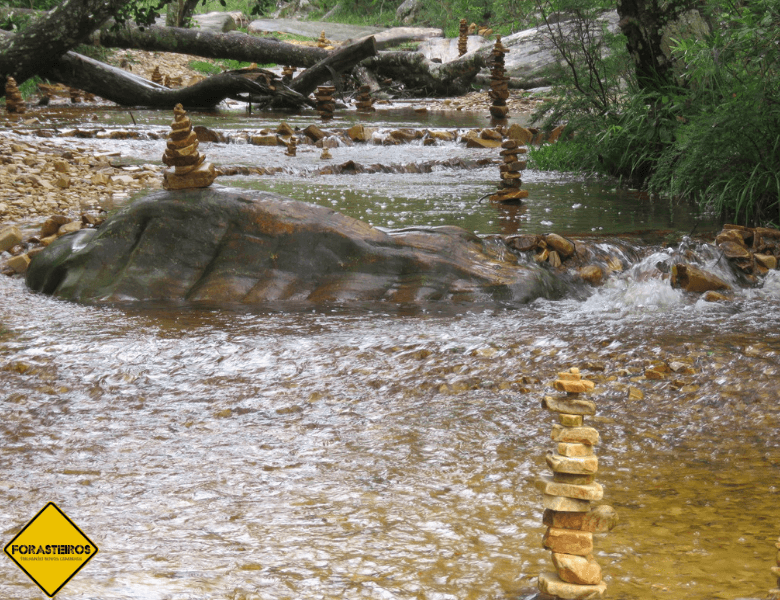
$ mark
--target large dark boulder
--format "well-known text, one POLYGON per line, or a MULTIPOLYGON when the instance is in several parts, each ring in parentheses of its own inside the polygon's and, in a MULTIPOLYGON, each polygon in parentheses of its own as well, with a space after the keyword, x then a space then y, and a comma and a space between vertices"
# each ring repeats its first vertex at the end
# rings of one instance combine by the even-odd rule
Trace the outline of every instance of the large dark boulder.
POLYGON ((282 301, 312 303, 362 301, 388 301, 396 303, 458 302, 523 303, 550 292, 555 286, 551 274, 518 265, 515 256, 498 241, 485 241, 457 227, 417 228, 386 233, 329 209, 267 193, 235 190, 214 186, 208 189, 153 193, 135 201, 111 216, 98 231, 86 229, 60 238, 35 257, 27 273, 26 282, 31 289, 77 302, 104 303, 143 301, 226 305, 233 304, 253 305, 282 301))

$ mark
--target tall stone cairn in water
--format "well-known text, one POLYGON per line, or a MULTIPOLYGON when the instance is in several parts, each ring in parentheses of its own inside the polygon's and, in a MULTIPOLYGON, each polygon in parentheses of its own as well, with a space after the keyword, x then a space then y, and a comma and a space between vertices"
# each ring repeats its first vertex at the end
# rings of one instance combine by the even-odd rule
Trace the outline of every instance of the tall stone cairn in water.
POLYGON ((499 185, 499 191, 489 197, 489 201, 503 203, 516 203, 528 196, 528 191, 520 189, 522 181, 520 172, 525 169, 527 164, 525 160, 519 160, 519 155, 523 155, 527 153, 527 148, 515 140, 510 139, 503 142, 501 154, 503 161, 499 168, 500 170, 501 181, 499 185))
POLYGON ((26 106, 14 78, 9 76, 6 81, 5 89, 6 105, 6 112, 10 114, 24 114, 26 111, 26 106))
POLYGON ((488 96, 493 100, 490 110, 491 116, 496 119, 505 119, 508 114, 508 108, 506 101, 509 96, 508 85, 509 77, 505 76, 505 66, 504 57, 507 49, 502 44, 500 36, 496 36, 496 41, 492 52, 491 89, 488 96))
POLYGON ((777 584, 775 589, 769 590, 768 600, 780 600, 780 539, 779 537, 775 547, 777 548, 776 561, 776 566, 771 568, 771 570, 774 576, 777 577, 777 584))
POLYGON ((334 115, 335 107, 335 102, 332 94, 335 93, 335 86, 319 86, 315 93, 316 109, 322 120, 325 121, 332 119, 334 115))
POLYGON ((458 50, 459 56, 463 56, 467 53, 468 41, 468 24, 466 19, 461 19, 459 23, 459 29, 458 50))
POLYGON ((177 104, 174 109, 174 120, 171 124, 171 131, 165 152, 162 159, 164 164, 176 169, 164 171, 163 187, 168 190, 172 190, 207 187, 212 184, 216 176, 213 164, 205 161, 205 156, 197 150, 199 143, 195 133, 192 129, 191 122, 181 104, 177 104))
POLYGON ((619 517, 611 506, 591 507, 591 502, 603 498, 603 487, 594 481, 599 464, 592 447, 600 442, 598 430, 583 425, 584 418, 595 414, 595 403, 579 396, 593 390, 595 383, 582 379, 578 369, 573 368, 568 372, 559 373, 553 388, 567 394, 563 396, 545 396, 542 402, 544 408, 558 415, 559 423, 553 426, 551 437, 557 444, 556 451, 547 452, 546 461, 554 475, 538 479, 536 485, 543 494, 544 517, 542 522, 548 527, 543 539, 544 547, 550 550, 555 572, 542 573, 539 577, 538 586, 541 592, 565 600, 593 599, 602 597, 606 589, 600 567, 593 557, 593 534, 607 532, 614 527, 619 517))

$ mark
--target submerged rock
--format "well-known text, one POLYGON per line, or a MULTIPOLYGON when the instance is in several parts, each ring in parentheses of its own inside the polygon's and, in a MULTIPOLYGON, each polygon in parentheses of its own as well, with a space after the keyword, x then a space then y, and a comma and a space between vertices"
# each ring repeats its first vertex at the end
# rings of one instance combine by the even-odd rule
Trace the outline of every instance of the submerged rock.
POLYGON ((31 289, 78 302, 126 302, 149 301, 255 305, 283 301, 310 303, 362 301, 387 301, 397 303, 456 302, 523 303, 541 296, 559 295, 554 278, 546 271, 520 266, 512 253, 493 253, 491 243, 457 227, 413 228, 386 233, 332 210, 271 194, 216 187, 193 190, 161 191, 139 199, 111 216, 99 230, 87 229, 60 238, 35 257, 25 279, 31 289))

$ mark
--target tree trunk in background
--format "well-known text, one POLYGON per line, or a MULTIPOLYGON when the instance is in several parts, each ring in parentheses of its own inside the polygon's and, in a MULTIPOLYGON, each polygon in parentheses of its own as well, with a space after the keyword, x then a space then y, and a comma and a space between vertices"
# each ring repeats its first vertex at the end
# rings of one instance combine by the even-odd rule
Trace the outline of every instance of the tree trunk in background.
POLYGON ((195 8, 200 0, 175 0, 167 5, 166 20, 166 26, 171 27, 188 27, 194 13, 195 8))
POLYGON ((283 86, 278 80, 269 85, 261 73, 252 74, 249 70, 228 72, 213 76, 192 86, 178 89, 170 89, 123 70, 70 51, 52 63, 49 69, 41 74, 72 87, 78 88, 125 106, 141 106, 170 109, 179 103, 191 108, 211 108, 226 98, 252 97, 253 102, 270 102, 278 97, 286 106, 298 106, 310 102, 303 96, 283 86))
POLYGON ((135 26, 125 26, 116 31, 104 30, 97 31, 93 36, 93 41, 105 47, 190 54, 203 57, 229 59, 263 64, 267 63, 305 67, 310 67, 332 54, 330 51, 318 48, 285 43, 270 39, 260 38, 239 33, 228 34, 182 28, 149 26, 142 30, 135 26))
POLYGON ((619 25, 621 30, 627 38, 627 47, 636 67, 637 82, 644 89, 656 89, 675 82, 675 64, 671 50, 672 40, 690 37, 701 37, 709 33, 709 26, 695 7, 699 3, 692 0, 672 0, 666 3, 659 0, 617 0, 617 10, 620 17, 619 25))
POLYGON ((328 57, 302 72, 291 82, 290 88, 306 96, 314 92, 318 86, 333 78, 333 75, 349 70, 365 59, 377 55, 376 45, 373 37, 369 37, 359 41, 330 52, 328 57))
POLYGON ((0 83, 0 95, 4 95, 4 83, 7 76, 13 76, 19 84, 40 71, 43 65, 47 65, 85 40, 90 34, 131 0, 66 0, 55 8, 37 19, 21 32, 16 35, 0 35, 0 83))

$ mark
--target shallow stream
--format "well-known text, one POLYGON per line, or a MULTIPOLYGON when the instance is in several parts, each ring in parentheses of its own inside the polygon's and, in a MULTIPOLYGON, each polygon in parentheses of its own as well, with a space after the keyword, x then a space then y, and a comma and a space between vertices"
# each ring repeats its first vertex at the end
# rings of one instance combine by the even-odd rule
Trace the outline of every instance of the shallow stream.
MULTIPOLYGON (((576 366, 596 381, 597 417, 591 420, 601 435, 599 481, 622 519, 615 530, 596 539, 596 558, 604 570, 609 599, 761 599, 775 583, 770 572, 780 529, 780 272, 771 272, 759 288, 741 291, 734 302, 713 305, 672 288, 654 271, 691 231, 714 231, 719 225, 688 207, 644 200, 609 183, 527 171, 528 204, 512 211, 477 202, 497 182, 498 166, 433 169, 431 173, 316 176, 306 170, 320 165, 318 150, 302 145, 296 158, 284 157, 282 148, 232 144, 201 144, 209 160, 218 164, 287 165, 290 171, 271 177, 233 177, 219 183, 268 190, 330 206, 380 227, 456 224, 481 233, 552 232, 593 236, 607 248, 617 234, 636 247, 636 264, 597 290, 508 310, 330 306, 311 312, 290 312, 279 306, 252 312, 78 306, 27 292, 21 280, 0 278, 0 436, 0 508, 4 546, 48 501, 54 501, 100 547, 100 553, 56 596, 62 600, 307 599, 361 598, 446 600, 532 598, 538 573, 553 569, 542 543, 541 497, 533 482, 547 471, 544 459, 554 418, 539 406, 557 372, 576 366), (645 368, 660 363, 689 365, 658 380, 644 379, 645 368)), ((438 146, 357 146, 333 148, 334 161, 394 164, 446 159, 495 159, 496 152, 451 143, 438 146)), ((83 147, 121 148, 123 161, 159 162, 164 142, 78 140, 83 147)), ((0 597, 19 599, 44 597, 8 559, 0 573, 0 597)), ((226 115, 211 117, 224 129, 268 128, 279 121, 226 115)), ((434 126, 410 111, 400 111, 378 127, 434 126)), ((135 113, 139 126, 159 128, 169 119, 135 113)), ((453 113, 446 129, 475 126, 453 113)), ((294 116, 288 123, 304 126, 313 119, 294 116)))

